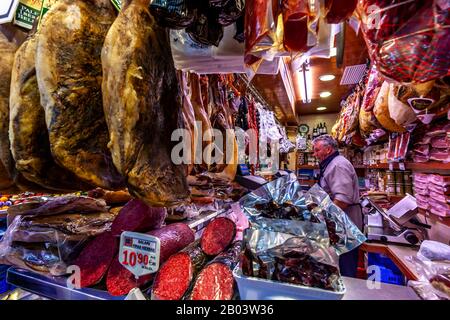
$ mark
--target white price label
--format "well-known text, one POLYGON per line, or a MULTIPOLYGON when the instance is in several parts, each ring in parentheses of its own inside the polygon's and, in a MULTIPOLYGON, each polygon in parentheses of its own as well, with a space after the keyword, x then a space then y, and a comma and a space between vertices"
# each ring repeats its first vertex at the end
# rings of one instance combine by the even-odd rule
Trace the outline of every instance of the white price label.
POLYGON ((119 261, 123 266, 137 277, 156 272, 159 268, 160 244, 160 240, 153 236, 145 234, 125 231, 121 235, 119 257, 119 261))
POLYGON ((11 22, 16 12, 17 7, 19 3, 19 0, 3 0, 1 1, 0 2, 0 24, 5 23, 11 22))
POLYGON ((402 162, 399 163, 399 168, 401 171, 405 171, 405 164, 402 162))

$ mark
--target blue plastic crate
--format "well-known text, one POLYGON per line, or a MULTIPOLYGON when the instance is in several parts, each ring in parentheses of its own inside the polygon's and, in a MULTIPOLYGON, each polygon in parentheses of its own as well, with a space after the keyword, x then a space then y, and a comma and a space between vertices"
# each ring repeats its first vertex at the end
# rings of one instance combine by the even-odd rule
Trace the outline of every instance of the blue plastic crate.
POLYGON ((384 255, 375 253, 368 253, 368 266, 374 265, 379 267, 380 271, 380 275, 381 277, 380 282, 401 285, 405 285, 405 278, 400 270, 391 259, 384 255))
POLYGON ((6 292, 10 291, 15 288, 14 287, 7 283, 6 280, 6 276, 9 266, 5 265, 0 265, 0 295, 6 292))
POLYGON ((380 270, 381 279, 380 282, 392 284, 401 285, 405 285, 405 280, 403 275, 394 273, 392 270, 379 266, 380 270))

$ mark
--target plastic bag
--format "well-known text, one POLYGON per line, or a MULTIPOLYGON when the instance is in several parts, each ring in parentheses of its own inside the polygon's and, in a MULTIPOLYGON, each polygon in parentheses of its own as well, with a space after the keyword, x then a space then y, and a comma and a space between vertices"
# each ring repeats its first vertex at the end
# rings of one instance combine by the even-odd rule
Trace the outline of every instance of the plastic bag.
MULTIPOLYGON (((258 62, 278 42, 277 31, 279 11, 278 0, 246 0, 245 20, 245 63, 250 66, 258 62)), ((272 59, 270 56, 268 60, 272 59)))
POLYGON ((442 261, 447 260, 450 264, 450 246, 440 242, 428 240, 424 240, 421 244, 419 251, 417 254, 418 258, 425 261, 442 261))
POLYGON ((413 265, 419 277, 419 281, 409 281, 408 286, 412 287, 418 294, 421 298, 429 300, 450 300, 450 262, 438 262, 427 260, 429 259, 423 260, 420 255, 407 257, 406 260, 413 265))
MULTIPOLYGON (((61 217, 61 221, 57 223, 58 217, 54 216, 56 221, 53 225, 52 222, 31 224, 33 217, 29 216, 16 216, 8 228, 0 244, 0 263, 14 266, 45 274, 49 274, 57 276, 63 275, 67 273, 67 268, 80 251, 86 240, 109 229, 115 215, 111 215, 110 221, 98 226, 98 221, 94 220, 85 221, 81 218, 64 224, 62 221, 68 220, 61 217)), ((53 217, 47 216, 43 218, 49 220, 53 217)))
POLYGON ((185 0, 153 0, 150 5, 150 11, 153 16, 160 26, 167 27, 173 29, 183 29, 187 27, 193 23, 195 17, 193 13, 188 10, 187 1, 185 0))
POLYGON ((401 83, 419 83, 445 76, 450 74, 450 62, 447 56, 450 38, 449 2, 444 0, 435 0, 399 1, 364 0, 358 2, 357 9, 362 21, 361 27, 371 59, 376 62, 379 71, 385 76, 401 83))
POLYGON ((306 193, 304 193, 294 174, 289 174, 266 184, 262 187, 243 197, 239 202, 244 212, 247 216, 249 220, 255 228, 295 235, 306 236, 313 235, 323 228, 327 228, 329 235, 326 236, 328 242, 333 239, 332 246, 338 255, 350 251, 365 241, 365 237, 342 210, 336 206, 325 192, 317 185, 312 188, 306 193), (273 206, 277 210, 281 210, 281 214, 287 217, 283 219, 270 217, 278 212, 271 209, 273 206), (315 204, 316 208, 312 210, 308 209, 308 204, 315 204), (293 212, 293 206, 296 212, 293 212))
POLYGON ((250 276, 311 287, 316 287, 327 290, 338 291, 338 281, 340 277, 338 263, 338 257, 335 252, 328 247, 322 240, 316 241, 308 237, 296 236, 288 234, 250 228, 245 231, 244 240, 245 249, 241 259, 241 263, 243 274, 250 276))
POLYGON ((370 70, 366 87, 361 107, 367 111, 371 111, 374 107, 375 101, 379 92, 381 88, 382 82, 383 82, 379 76, 378 72, 375 65, 372 65, 371 69, 370 70))
MULTIPOLYGON (((218 8, 218 23, 224 26, 229 26, 235 22, 243 15, 245 7, 245 0, 227 0, 222 2, 218 8)), ((217 1, 210 1, 210 6, 216 8, 215 3, 217 1)))
POLYGON ((405 104, 399 100, 396 96, 396 92, 400 89, 395 84, 390 84, 388 100, 388 105, 390 117, 394 120, 396 124, 405 127, 413 122, 417 120, 414 112, 409 105, 405 104))
POLYGON ((213 11, 206 8, 201 7, 196 9, 195 19, 185 30, 194 41, 204 45, 211 45, 218 46, 223 36, 223 26, 218 23, 217 18, 217 14, 213 11))
POLYGON ((317 44, 317 38, 319 22, 319 12, 320 8, 318 0, 313 1, 301 0, 282 0, 283 30, 283 45, 288 51, 297 52, 305 52, 317 44))

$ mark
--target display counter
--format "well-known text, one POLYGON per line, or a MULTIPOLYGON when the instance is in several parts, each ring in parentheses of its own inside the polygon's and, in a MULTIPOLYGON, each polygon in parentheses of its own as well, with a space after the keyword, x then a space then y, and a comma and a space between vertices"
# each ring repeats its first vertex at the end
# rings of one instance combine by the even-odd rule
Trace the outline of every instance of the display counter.
MULTIPOLYGON (((116 297, 112 296, 105 291, 93 288, 72 289, 67 286, 65 277, 55 277, 51 278, 18 268, 9 268, 7 276, 7 281, 11 284, 30 292, 49 299, 68 300, 123 300, 125 296, 116 297)), ((346 290, 343 300, 420 300, 416 293, 409 287, 380 283, 375 284, 369 281, 354 278, 342 277, 346 290), (376 287, 371 290, 370 285, 376 287)))
POLYGON ((411 256, 416 256, 419 248, 408 246, 397 245, 391 244, 385 244, 365 242, 360 246, 360 250, 367 252, 384 254, 393 261, 400 270, 406 277, 409 280, 418 280, 419 276, 417 272, 412 264, 406 260, 406 257, 411 256))

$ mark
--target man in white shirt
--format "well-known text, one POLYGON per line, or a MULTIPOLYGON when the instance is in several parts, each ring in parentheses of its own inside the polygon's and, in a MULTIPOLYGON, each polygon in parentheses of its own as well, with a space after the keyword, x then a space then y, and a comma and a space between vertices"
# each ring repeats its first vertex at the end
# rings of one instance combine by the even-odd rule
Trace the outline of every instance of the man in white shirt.
MULTIPOLYGON (((359 191, 358 178, 352 164, 344 157, 339 154, 337 143, 331 135, 323 135, 313 140, 313 146, 314 156, 318 158, 320 162, 320 171, 319 184, 330 196, 334 203, 344 211, 358 228, 362 231, 363 225, 363 219, 359 203, 359 191)), ((355 249, 340 256, 340 271, 343 276, 356 277, 358 257, 358 250, 355 249)))

